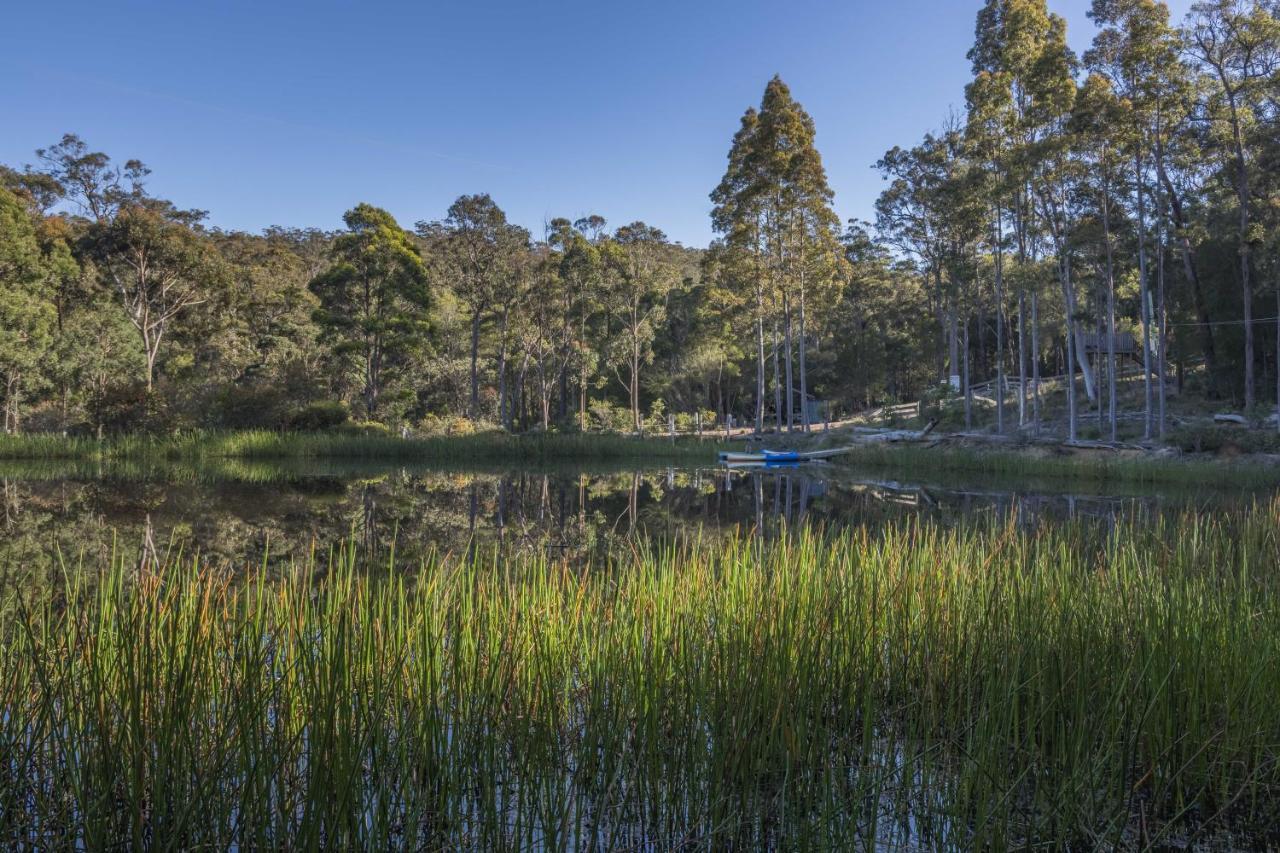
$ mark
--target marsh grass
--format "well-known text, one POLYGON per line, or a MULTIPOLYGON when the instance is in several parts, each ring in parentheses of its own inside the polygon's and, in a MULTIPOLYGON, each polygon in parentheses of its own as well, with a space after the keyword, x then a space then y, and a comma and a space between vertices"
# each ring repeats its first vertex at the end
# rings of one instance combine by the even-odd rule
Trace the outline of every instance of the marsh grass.
POLYGON ((105 566, 75 566, 48 595, 6 585, 0 675, 0 839, 9 846, 68 847, 521 849, 848 848, 1004 849, 1034 842, 1081 849, 1152 846, 1226 832, 1240 844, 1274 844, 1280 794, 1280 619, 1277 557, 1280 503, 1222 516, 1026 528, 1010 522, 949 530, 918 521, 841 533, 801 531, 769 545, 750 535, 649 546, 582 570, 528 557, 431 558, 411 572, 362 564, 354 546, 319 554, 281 574, 219 572, 178 556, 142 573, 122 555, 105 566))
POLYGON ((948 472, 960 474, 978 474, 1004 482, 1025 482, 1030 479, 1066 481, 1099 485, 1122 482, 1168 486, 1252 488, 1280 485, 1280 465, 1254 460, 1183 459, 1114 455, 1098 452, 1087 455, 1035 455, 1018 451, 930 448, 907 445, 862 448, 838 459, 838 464, 858 469, 890 472, 906 477, 948 472))
POLYGON ((92 439, 41 434, 0 436, 0 459, 158 462, 162 461, 196 463, 230 459, 251 460, 295 460, 326 459, 464 462, 507 461, 537 462, 586 460, 713 459, 719 446, 714 440, 642 438, 611 434, 555 434, 515 435, 494 432, 462 436, 440 436, 404 439, 389 435, 334 432, 296 433, 252 430, 235 432, 197 432, 158 436, 140 434, 122 435, 99 442, 92 439))

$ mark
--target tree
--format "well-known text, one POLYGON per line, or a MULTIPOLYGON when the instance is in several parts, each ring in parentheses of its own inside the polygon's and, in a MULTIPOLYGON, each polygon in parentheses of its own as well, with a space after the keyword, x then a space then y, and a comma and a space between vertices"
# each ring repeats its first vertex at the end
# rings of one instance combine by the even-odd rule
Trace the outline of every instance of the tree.
POLYGON ((712 214, 713 228, 725 236, 725 243, 753 258, 757 312, 758 362, 757 427, 763 421, 764 333, 767 295, 774 300, 774 333, 776 414, 778 426, 795 427, 793 357, 798 337, 802 423, 807 429, 807 316, 809 297, 816 289, 828 293, 840 273, 843 261, 839 243, 839 221, 831 207, 832 195, 815 141, 815 124, 777 75, 767 84, 759 111, 747 110, 730 150, 728 171, 711 197, 715 207, 712 214), (785 347, 786 382, 782 386, 777 365, 779 347, 785 347), (781 321, 783 340, 778 342, 777 324, 781 321))
MULTIPOLYGON (((1154 0, 1093 0, 1090 16, 1100 28, 1084 61, 1094 72, 1106 76, 1119 99, 1117 114, 1109 117, 1123 133, 1124 142, 1133 164, 1132 179, 1133 206, 1136 218, 1140 316, 1143 334, 1144 398, 1144 437, 1150 438, 1153 432, 1152 355, 1152 328, 1156 316, 1164 317, 1163 297, 1156 311, 1152 310, 1147 244, 1147 198, 1150 193, 1147 170, 1153 161, 1160 163, 1160 135, 1165 132, 1164 117, 1172 107, 1173 82, 1182 76, 1178 41, 1168 25, 1168 8, 1154 0)), ((1164 344, 1162 322, 1156 336, 1157 366, 1160 399, 1159 432, 1164 432, 1164 344)))
POLYGON ((419 236, 439 238, 452 290, 467 306, 471 320, 470 393, 468 415, 473 421, 479 417, 479 376, 478 365, 482 323, 495 306, 503 301, 504 289, 508 282, 516 253, 527 251, 530 237, 527 230, 508 223, 505 214, 487 194, 460 196, 449 208, 447 217, 440 223, 418 223, 419 236))
POLYGON ((355 355, 361 367, 361 399, 366 417, 373 420, 379 413, 379 405, 390 371, 401 365, 405 354, 424 343, 429 326, 427 312, 431 302, 426 268, 416 244, 388 212, 362 202, 343 216, 348 230, 333 241, 331 266, 312 281, 310 287, 321 303, 316 318, 338 353, 355 355))
POLYGON ((679 271, 670 258, 670 250, 663 232, 642 222, 635 222, 617 229, 612 241, 604 247, 604 264, 610 271, 604 295, 605 307, 611 317, 620 324, 623 334, 614 347, 614 357, 609 360, 628 394, 634 429, 639 433, 643 427, 640 404, 641 366, 652 362, 654 339, 665 317, 667 295, 679 281, 679 271), (625 366, 627 373, 624 379, 618 370, 619 366, 625 366))
MULTIPOLYGON (((1113 236, 1114 196, 1119 178, 1121 151, 1117 129, 1125 127, 1122 108, 1111 87, 1110 80, 1099 74, 1091 74, 1082 86, 1076 101, 1073 131, 1079 142, 1079 147, 1088 167, 1085 173, 1093 178, 1085 182, 1096 196, 1102 227, 1106 305, 1107 360, 1109 425, 1111 441, 1116 442, 1118 427, 1116 337, 1116 281, 1113 236)), ((1145 286, 1141 292, 1145 298, 1145 286)))
POLYGON ((85 236, 86 255, 92 259, 107 285, 113 289, 140 339, 144 354, 144 376, 147 392, 152 392, 160 351, 174 321, 194 306, 204 304, 218 287, 225 284, 224 270, 217 255, 193 228, 203 217, 203 211, 180 211, 167 202, 145 198, 123 204, 109 220, 93 222, 85 236))
POLYGON ((56 313, 52 299, 57 277, 75 275, 75 265, 64 243, 47 249, 41 245, 36 225, 23 203, 11 192, 0 187, 0 383, 4 404, 3 430, 7 433, 17 433, 21 426, 21 408, 25 389, 38 381, 54 340, 56 313))
POLYGON ((1259 0, 1206 0, 1193 6, 1191 24, 1187 34, 1189 50, 1214 84, 1213 94, 1205 105, 1211 139, 1228 164, 1237 204, 1237 244, 1244 338, 1243 380, 1245 409, 1252 409, 1255 401, 1252 259, 1253 248, 1262 238, 1252 227, 1255 173, 1254 156, 1250 142, 1263 111, 1268 107, 1265 87, 1280 69, 1280 20, 1259 0))

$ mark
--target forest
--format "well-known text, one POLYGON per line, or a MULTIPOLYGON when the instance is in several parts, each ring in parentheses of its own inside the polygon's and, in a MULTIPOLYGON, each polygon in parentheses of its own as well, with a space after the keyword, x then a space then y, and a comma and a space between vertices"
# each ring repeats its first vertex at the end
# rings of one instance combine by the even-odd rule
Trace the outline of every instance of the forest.
POLYGON ((969 80, 938 127, 885 153, 876 165, 885 179, 873 222, 840 220, 817 146, 815 122, 777 76, 731 134, 723 179, 708 191, 715 240, 707 248, 675 244, 655 223, 555 218, 532 229, 509 221, 496 197, 480 191, 410 224, 369 203, 353 203, 340 230, 280 227, 253 234, 212 227, 207 214, 152 195, 144 163, 103 153, 72 133, 35 152, 32 163, 0 166, 0 388, 6 432, 58 432, 85 436, 194 429, 355 429, 379 432, 660 431, 736 423, 761 429, 808 430, 815 421, 923 398, 950 401, 965 425, 1077 435, 1088 425, 1113 441, 1121 430, 1162 437, 1179 398, 1265 420, 1280 390, 1280 1, 1204 0, 1181 22, 1155 0, 1093 0, 1096 38, 1081 56, 1068 47, 1065 21, 1043 0, 987 0, 977 14, 969 80))

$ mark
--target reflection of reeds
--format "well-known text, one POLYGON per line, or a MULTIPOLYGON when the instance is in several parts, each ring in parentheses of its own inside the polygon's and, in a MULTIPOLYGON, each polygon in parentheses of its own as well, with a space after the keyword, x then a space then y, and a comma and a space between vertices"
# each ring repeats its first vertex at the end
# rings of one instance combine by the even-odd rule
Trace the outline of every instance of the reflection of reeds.
POLYGON ((232 579, 175 558, 144 575, 124 562, 69 573, 65 589, 37 602, 29 589, 5 586, 0 680, 0 837, 6 845, 300 848, 846 847, 902 844, 961 849, 999 848, 1034 841, 1079 848, 1156 845, 1228 827, 1238 843, 1263 843, 1280 805, 1280 578, 1276 574, 1280 505, 1261 505, 1212 519, 1199 516, 1111 527, 982 525, 952 531, 912 522, 836 534, 801 532, 769 545, 749 536, 641 549, 606 567, 577 571, 541 559, 431 561, 410 575, 361 565, 354 546, 281 575, 232 579))
POLYGON ((862 448, 839 458, 840 467, 891 472, 898 476, 934 476, 940 473, 969 473, 998 478, 1006 482, 1026 482, 1028 478, 1101 484, 1122 482, 1170 485, 1234 487, 1280 485, 1280 465, 1244 461, 1194 460, 1114 454, 1098 451, 1083 455, 1038 455, 1017 451, 929 448, 907 445, 883 445, 862 448))
POLYGON ((237 432, 197 432, 166 436, 124 435, 99 442, 91 439, 38 434, 0 437, 0 459, 45 460, 132 461, 137 463, 231 459, 287 460, 292 459, 355 459, 469 461, 555 461, 666 458, 714 459, 718 446, 713 441, 642 439, 606 434, 544 434, 520 436, 500 433, 403 439, 385 435, 340 433, 284 433, 256 430, 237 432))

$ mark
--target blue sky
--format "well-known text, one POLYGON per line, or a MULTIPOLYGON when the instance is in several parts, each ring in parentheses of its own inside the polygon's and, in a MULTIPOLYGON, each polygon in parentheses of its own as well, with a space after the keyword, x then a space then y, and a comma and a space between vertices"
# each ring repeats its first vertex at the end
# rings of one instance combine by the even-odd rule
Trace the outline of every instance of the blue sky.
MULTIPOLYGON (((869 217, 882 181, 870 166, 889 146, 912 143, 962 104, 977 0, 819 0, 610 3, 263 2, 14 2, 3 12, 7 30, 33 37, 8 39, 0 59, 0 162, 15 165, 34 161, 33 150, 73 131, 120 161, 135 156, 152 167, 151 190, 184 206, 206 208, 215 226, 257 230, 272 224, 337 228, 343 211, 362 200, 388 208, 405 225, 440 217, 459 193, 489 192, 514 220, 539 233, 546 218, 601 213, 615 226, 641 218, 691 246, 710 240, 708 194, 721 175, 728 146, 743 109, 758 102, 768 78, 778 72, 813 116, 841 218, 869 217)), ((1050 0, 1051 7, 1068 19, 1073 47, 1083 51, 1092 36, 1087 0, 1050 0)), ((1170 0, 1179 21, 1192 0, 1170 0)))

